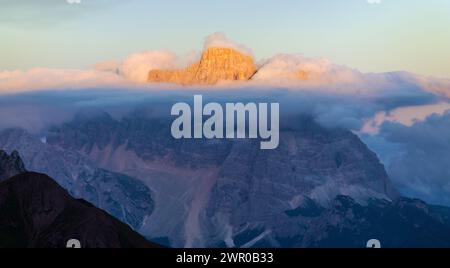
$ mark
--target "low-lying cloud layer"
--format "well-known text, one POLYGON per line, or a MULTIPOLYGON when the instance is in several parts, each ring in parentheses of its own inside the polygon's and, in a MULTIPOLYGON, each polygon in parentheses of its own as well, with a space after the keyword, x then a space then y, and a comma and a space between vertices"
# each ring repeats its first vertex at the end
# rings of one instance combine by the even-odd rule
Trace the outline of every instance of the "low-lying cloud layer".
MULTIPOLYGON (((293 90, 307 90, 322 91, 335 94, 377 94, 383 91, 390 91, 402 89, 408 86, 412 90, 422 90, 434 93, 441 96, 450 97, 450 79, 439 79, 402 72, 388 73, 362 73, 355 69, 333 63, 327 59, 321 58, 310 58, 297 54, 280 54, 259 63, 259 69, 250 81, 243 82, 225 83, 225 89, 232 87, 257 87, 266 88, 281 87, 293 90)), ((90 87, 99 88, 121 86, 147 88, 161 88, 158 84, 148 83, 149 70, 158 69, 182 69, 199 60, 201 53, 193 52, 180 56, 168 51, 143 51, 131 55, 120 61, 113 60, 94 64, 93 69, 83 70, 74 70, 37 68, 27 71, 0 71, 0 93, 8 93, 20 91, 77 88, 83 88, 90 87)), ((205 38, 204 49, 212 47, 225 47, 234 49, 246 54, 252 54, 250 49, 229 39, 223 33, 215 33, 205 38)), ((223 83, 214 87, 218 89, 223 88, 223 83)), ((178 89, 174 84, 171 88, 178 89)))
MULTIPOLYGON (((352 101, 351 107, 332 103, 319 112, 318 118, 325 123, 353 122, 352 126, 344 125, 362 133, 377 134, 384 122, 395 122, 409 126, 434 114, 442 114, 449 109, 450 87, 450 80, 422 76, 404 72, 384 73, 363 73, 355 69, 335 64, 325 58, 308 58, 301 55, 289 54, 280 54, 261 62, 258 71, 250 81, 230 82, 215 86, 182 88, 176 85, 165 85, 147 82, 149 71, 153 69, 182 69, 200 59, 200 53, 193 52, 181 57, 167 51, 145 51, 130 55, 122 61, 108 61, 95 64, 93 68, 88 70, 71 70, 40 68, 24 71, 0 71, 0 94, 10 94, 29 91, 50 90, 118 88, 133 90, 198 90, 230 90, 240 91, 244 89, 271 90, 275 88, 282 88, 294 92, 308 92, 325 95, 342 96, 343 102, 352 101), (335 120, 333 116, 329 116, 329 112, 343 116, 335 120), (361 113, 361 110, 370 110, 370 113, 361 113), (353 109, 360 106, 364 108, 353 109)), ((204 49, 212 47, 226 47, 235 49, 246 54, 252 53, 250 49, 234 42, 221 33, 215 33, 205 39, 204 49)))
MULTIPOLYGON (((450 205, 450 190, 448 162, 450 158, 450 100, 450 80, 422 76, 404 72, 384 73, 364 73, 348 67, 335 64, 326 59, 315 59, 297 55, 281 54, 260 63, 260 68, 251 81, 230 83, 209 87, 185 87, 147 83, 148 72, 152 69, 173 69, 186 67, 199 59, 200 53, 193 53, 180 57, 170 52, 160 51, 147 51, 131 55, 122 61, 111 61, 99 63, 89 70, 66 70, 38 68, 27 71, 0 71, 0 129, 20 127, 37 134, 53 124, 58 124, 69 120, 80 111, 105 110, 118 116, 140 105, 155 107, 161 103, 174 103, 181 99, 191 98, 194 93, 205 94, 207 98, 233 102, 280 102, 281 116, 304 114, 311 115, 318 122, 325 126, 346 128, 358 133, 369 146, 380 156, 395 184, 406 194, 419 197, 431 202, 450 205)), ((245 47, 235 44, 219 33, 206 38, 205 48, 215 46, 230 47, 249 54, 245 47)))
POLYGON ((126 80, 123 77, 113 73, 94 70, 67 70, 40 68, 36 68, 28 71, 6 71, 0 72, 0 94, 8 93, 9 94, 19 92, 44 90, 55 89, 69 89, 92 88, 101 86, 106 87, 119 87, 131 84, 126 80))

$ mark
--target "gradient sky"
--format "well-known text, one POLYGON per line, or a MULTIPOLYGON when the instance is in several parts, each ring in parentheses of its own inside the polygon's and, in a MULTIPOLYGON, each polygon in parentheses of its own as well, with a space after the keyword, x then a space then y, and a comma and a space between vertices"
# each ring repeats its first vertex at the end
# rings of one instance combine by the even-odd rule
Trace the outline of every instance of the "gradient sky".
POLYGON ((381 0, 381 4, 369 4, 367 0, 245 0, 241 1, 219 0, 82 0, 81 4, 68 4, 66 0, 0 0, 0 70, 27 69, 35 67, 68 68, 86 68, 98 62, 108 60, 121 60, 131 53, 155 49, 170 50, 180 54, 201 49, 204 38, 213 32, 223 32, 230 38, 251 48, 258 59, 270 57, 278 53, 298 53, 313 57, 326 57, 337 63, 353 67, 365 72, 380 72, 402 70, 450 78, 450 0, 381 0))

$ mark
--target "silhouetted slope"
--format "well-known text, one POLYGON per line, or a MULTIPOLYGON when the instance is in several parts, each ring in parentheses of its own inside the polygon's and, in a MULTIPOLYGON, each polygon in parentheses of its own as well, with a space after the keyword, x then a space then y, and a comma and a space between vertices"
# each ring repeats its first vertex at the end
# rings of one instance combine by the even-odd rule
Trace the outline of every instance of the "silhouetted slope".
POLYGON ((69 239, 78 239, 83 247, 88 248, 96 247, 105 248, 141 248, 158 247, 151 243, 127 226, 103 211, 83 200, 73 198, 51 178, 43 174, 27 172, 15 176, 0 183, 0 247, 64 248, 69 239))
MULTIPOLYGON (((99 168, 90 161, 81 153, 63 149, 41 141, 41 137, 36 137, 21 129, 9 129, 0 132, 0 148, 12 154, 7 161, 0 160, 5 165, 14 167, 14 150, 20 152, 20 157, 28 170, 40 173, 46 174, 52 178, 62 187, 67 190, 72 197, 83 199, 89 202, 137 230, 141 227, 146 217, 152 214, 154 206, 154 201, 152 197, 152 191, 142 182, 133 177, 99 168)), ((19 173, 16 168, 12 168, 12 173, 7 175, 4 179, 9 178, 19 173)), ((5 160, 7 155, 3 154, 5 160)))

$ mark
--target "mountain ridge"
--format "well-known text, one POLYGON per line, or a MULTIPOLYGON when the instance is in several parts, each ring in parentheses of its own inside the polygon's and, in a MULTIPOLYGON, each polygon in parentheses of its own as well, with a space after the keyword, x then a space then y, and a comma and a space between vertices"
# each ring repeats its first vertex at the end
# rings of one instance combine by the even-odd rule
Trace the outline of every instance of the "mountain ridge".
POLYGON ((11 178, 0 180, 0 248, 65 248, 69 239, 77 239, 83 248, 154 248, 159 246, 148 241, 125 224, 83 199, 75 199, 53 179, 44 174, 26 171, 25 167, 18 153, 15 151, 10 155, 0 149, 0 178, 5 178, 12 174, 11 178))
MULTIPOLYGON (((154 204, 152 197, 152 191, 143 183, 133 177, 99 168, 91 161, 81 154, 67 149, 63 150, 46 142, 42 142, 42 136, 33 135, 22 129, 7 129, 0 132, 0 148, 8 152, 18 151, 27 169, 48 175, 53 178, 64 188, 68 190, 73 197, 85 199, 100 208, 105 210, 112 215, 136 229, 141 226, 145 218, 153 212, 154 204)), ((8 163, 13 160, 3 161, 3 163, 8 163)))
POLYGON ((52 179, 43 173, 26 172, 14 176, 0 183, 0 248, 64 248, 70 239, 75 239, 79 240, 83 248, 151 248, 160 246, 149 242, 143 237, 135 232, 128 226, 83 199, 74 199, 52 179))

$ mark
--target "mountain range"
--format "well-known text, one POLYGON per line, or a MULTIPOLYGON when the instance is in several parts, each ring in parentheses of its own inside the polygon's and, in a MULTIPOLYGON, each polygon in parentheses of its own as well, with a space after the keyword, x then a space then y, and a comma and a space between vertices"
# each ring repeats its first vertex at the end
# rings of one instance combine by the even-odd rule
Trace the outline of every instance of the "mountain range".
POLYGON ((139 179, 153 192, 154 209, 145 219, 138 231, 149 239, 174 247, 349 247, 363 247, 369 239, 380 238, 385 247, 432 246, 448 246, 450 225, 448 221, 449 209, 426 204, 419 200, 403 198, 392 185, 383 166, 378 159, 356 135, 345 129, 322 127, 309 118, 293 118, 284 120, 280 132, 280 146, 275 150, 265 151, 260 149, 258 140, 174 140, 170 135, 170 118, 146 116, 146 112, 140 111, 116 120, 107 114, 75 120, 49 129, 46 143, 66 151, 76 152, 87 158, 100 168, 139 179), (106 135, 96 135, 99 128, 106 135))
MULTIPOLYGON (((368 239, 379 239, 384 247, 450 247, 450 209, 426 204, 422 200, 403 198, 392 185, 381 162, 356 135, 345 129, 323 127, 306 117, 286 119, 280 130, 280 146, 274 150, 260 150, 258 140, 213 140, 199 139, 174 140, 170 135, 170 118, 150 116, 151 111, 139 110, 117 120, 107 113, 88 117, 78 116, 72 121, 47 129, 45 139, 22 130, 12 129, 0 132, 0 146, 13 150, 22 150, 25 163, 36 169, 57 175, 71 195, 93 196, 87 194, 93 192, 101 199, 93 199, 123 222, 131 226, 148 239, 172 247, 364 247, 368 239), (103 202, 105 196, 117 198, 115 202, 103 202), (135 225, 130 224, 130 219, 136 219, 135 225), (79 191, 91 187, 92 191, 79 191)), ((16 152, 0 162, 5 177, 22 172, 25 165, 21 165, 16 152)), ((32 177, 44 177, 35 173, 32 177)))
POLYGON ((154 205, 150 189, 142 182, 134 178, 121 174, 109 171, 99 168, 86 157, 77 152, 62 149, 51 145, 45 142, 44 138, 34 136, 21 129, 9 129, 0 133, 0 148, 15 155, 14 150, 19 151, 24 161, 26 167, 31 170, 49 175, 53 178, 63 187, 69 190, 70 194, 76 198, 82 198, 103 209, 122 221, 137 229, 141 226, 146 216, 152 212, 154 205))

